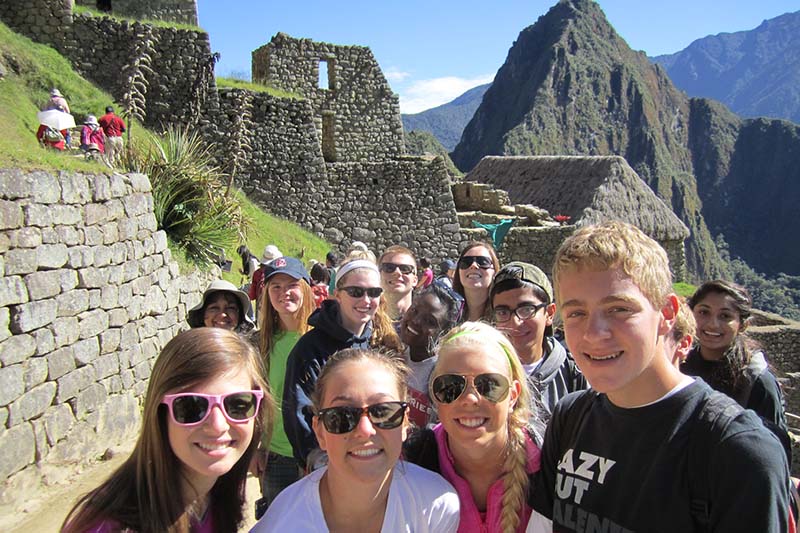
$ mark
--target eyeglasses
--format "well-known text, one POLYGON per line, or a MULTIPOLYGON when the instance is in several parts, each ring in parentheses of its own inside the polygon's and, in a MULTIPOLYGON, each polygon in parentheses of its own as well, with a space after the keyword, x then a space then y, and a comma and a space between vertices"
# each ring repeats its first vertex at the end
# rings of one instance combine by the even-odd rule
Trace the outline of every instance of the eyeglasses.
POLYGON ((541 309, 547 307, 548 304, 543 303, 539 304, 523 304, 517 307, 513 310, 507 307, 498 307, 493 309, 493 315, 496 322, 500 323, 508 321, 511 318, 512 314, 517 316, 521 320, 526 320, 532 318, 541 309))
POLYGON ((398 268, 402 275, 408 275, 414 273, 416 269, 413 265, 392 263, 390 262, 385 262, 380 264, 380 270, 385 273, 394 273, 398 268))
POLYGON ((507 396, 510 388, 509 380, 501 374, 493 373, 485 373, 474 376, 455 374, 443 374, 436 377, 431 384, 431 391, 434 398, 440 403, 449 404, 460 398, 465 391, 469 382, 479 395, 494 403, 501 401, 507 396))
POLYGON ((347 293, 349 297, 356 298, 361 298, 364 296, 365 292, 370 298, 375 299, 380 297, 383 291, 383 289, 379 287, 372 287, 368 288, 355 286, 340 287, 339 289, 347 293))
POLYGON ((208 417, 214 406, 219 406, 226 419, 231 423, 241 423, 253 419, 257 414, 264 392, 259 390, 226 393, 222 395, 213 395, 191 392, 165 395, 161 403, 167 405, 173 421, 177 424, 184 426, 194 426, 203 423, 208 417))
POLYGON ((373 404, 365 407, 340 406, 321 409, 317 415, 327 431, 333 434, 342 434, 354 431, 362 416, 366 415, 373 426, 380 429, 394 429, 401 425, 404 419, 404 415, 408 405, 406 402, 396 401, 392 401, 373 404))
POLYGON ((463 256, 458 261, 458 269, 468 269, 473 263, 477 263, 478 267, 482 269, 489 269, 494 267, 493 263, 491 258, 487 256, 463 256))

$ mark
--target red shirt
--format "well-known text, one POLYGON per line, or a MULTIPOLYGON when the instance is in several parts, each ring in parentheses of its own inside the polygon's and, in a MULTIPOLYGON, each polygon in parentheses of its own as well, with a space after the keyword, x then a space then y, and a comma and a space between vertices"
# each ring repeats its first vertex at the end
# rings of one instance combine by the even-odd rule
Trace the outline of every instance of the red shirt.
POLYGON ((111 137, 120 137, 125 130, 125 126, 123 120, 113 113, 105 113, 98 121, 106 136, 111 137))

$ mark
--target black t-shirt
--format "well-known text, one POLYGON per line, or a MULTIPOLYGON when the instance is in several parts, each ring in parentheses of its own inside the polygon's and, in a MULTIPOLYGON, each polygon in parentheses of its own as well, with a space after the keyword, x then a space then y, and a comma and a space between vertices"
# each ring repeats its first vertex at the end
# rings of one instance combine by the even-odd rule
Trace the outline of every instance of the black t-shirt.
POLYGON ((648 406, 626 410, 613 405, 604 394, 586 391, 568 395, 557 405, 546 434, 542 451, 542 469, 534 476, 529 502, 536 511, 553 520, 553 532, 644 532, 685 533, 697 531, 690 505, 700 484, 694 476, 705 476, 704 485, 708 487, 705 499, 710 505, 709 532, 782 532, 788 529, 788 470, 784 454, 776 438, 767 431, 752 412, 736 409, 726 426, 715 434, 698 437, 698 415, 709 396, 718 394, 701 381, 696 381, 670 397, 648 406), (707 466, 706 472, 690 471, 689 464, 707 466))

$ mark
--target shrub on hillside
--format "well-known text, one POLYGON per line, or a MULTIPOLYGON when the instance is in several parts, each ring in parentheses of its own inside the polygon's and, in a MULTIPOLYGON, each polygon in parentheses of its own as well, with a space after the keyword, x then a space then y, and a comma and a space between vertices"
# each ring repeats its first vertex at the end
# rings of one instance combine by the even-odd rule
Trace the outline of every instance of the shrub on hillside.
POLYGON ((160 136, 140 136, 133 142, 127 155, 125 163, 130 171, 147 174, 152 184, 155 214, 159 228, 164 230, 172 241, 184 250, 188 257, 201 264, 208 264, 215 261, 222 250, 245 240, 249 222, 245 215, 237 195, 227 189, 223 175, 215 165, 208 146, 199 135, 182 128, 170 127, 160 136))

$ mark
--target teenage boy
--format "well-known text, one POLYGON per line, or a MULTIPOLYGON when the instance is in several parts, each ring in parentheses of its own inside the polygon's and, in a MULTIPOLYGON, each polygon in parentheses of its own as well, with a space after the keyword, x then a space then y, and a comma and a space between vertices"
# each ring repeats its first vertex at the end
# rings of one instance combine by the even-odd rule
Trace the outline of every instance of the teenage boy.
POLYGON ((494 278, 490 290, 490 300, 495 327, 506 334, 513 346, 528 375, 528 381, 535 398, 545 410, 545 418, 549 418, 557 402, 568 393, 586 389, 587 383, 568 351, 553 336, 552 326, 556 311, 551 284, 544 272, 532 264, 521 262, 511 262, 501 268, 494 278))
POLYGON ((744 410, 702 382, 681 374, 672 364, 664 346, 678 311, 678 298, 672 291, 667 255, 657 243, 632 226, 617 221, 581 229, 566 240, 557 252, 554 269, 555 296, 563 317, 567 346, 593 389, 568 395, 557 405, 544 439, 540 472, 535 475, 529 501, 535 512, 527 531, 542 531, 541 514, 552 520, 552 532, 614 531, 619 532, 785 532, 794 530, 789 513, 789 485, 787 461, 779 443, 753 412, 744 410))
POLYGON ((403 246, 395 245, 389 247, 383 252, 378 261, 382 286, 389 316, 395 324, 399 323, 406 310, 411 306, 414 289, 418 283, 417 270, 417 261, 412 251, 403 246))

